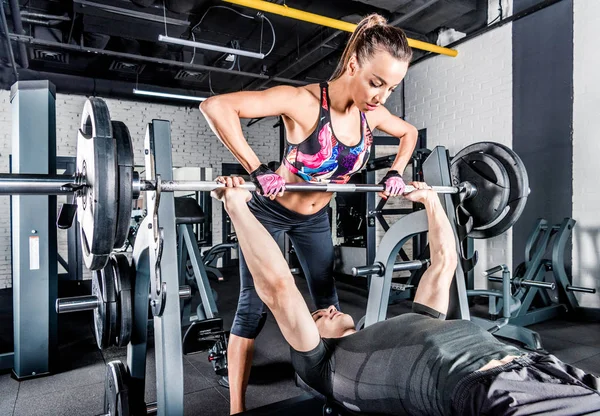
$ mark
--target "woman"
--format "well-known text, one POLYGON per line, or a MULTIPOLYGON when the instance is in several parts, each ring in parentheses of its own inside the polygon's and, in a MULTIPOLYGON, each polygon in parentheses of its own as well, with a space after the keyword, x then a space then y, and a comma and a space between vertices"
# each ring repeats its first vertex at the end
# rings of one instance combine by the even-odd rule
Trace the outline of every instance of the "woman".
MULTIPOLYGON (((402 194, 405 186, 401 176, 412 155, 417 139, 417 129, 389 112, 383 105, 406 74, 412 53, 403 30, 390 26, 380 15, 371 15, 361 21, 350 38, 339 63, 329 83, 313 84, 301 87, 279 86, 263 91, 241 92, 210 97, 199 106, 214 132, 249 173, 258 190, 247 205, 274 238, 286 231, 293 244, 307 280, 312 298, 317 308, 325 308, 331 305, 339 306, 331 271, 333 266, 333 249, 327 211, 332 193, 307 192, 285 193, 285 184, 308 181, 346 183, 368 160, 373 139, 372 130, 376 128, 401 139, 396 159, 381 183, 385 184, 384 198, 402 194), (286 149, 281 166, 274 172, 262 163, 249 146, 242 133, 240 118, 253 118, 281 115, 286 131, 286 149)), ((231 414, 244 411, 245 393, 249 376, 255 339, 264 324, 264 306, 255 291, 251 275, 240 253, 241 290, 239 302, 228 345, 228 360, 231 414)), ((232 178, 218 178, 222 183, 232 178)))

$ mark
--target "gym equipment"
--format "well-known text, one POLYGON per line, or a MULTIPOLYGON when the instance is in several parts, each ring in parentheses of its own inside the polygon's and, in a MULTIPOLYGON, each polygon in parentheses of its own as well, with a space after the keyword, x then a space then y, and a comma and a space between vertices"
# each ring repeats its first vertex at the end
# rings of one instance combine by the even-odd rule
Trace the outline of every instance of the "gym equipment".
POLYGON ((220 282, 224 280, 224 277, 220 270, 217 267, 217 261, 232 250, 237 250, 239 244, 235 243, 222 243, 216 245, 205 251, 202 257, 202 261, 208 275, 209 279, 214 280, 220 282))
MULTIPOLYGON (((477 201, 478 193, 471 192, 465 192, 460 199, 452 200, 450 195, 440 195, 440 199, 455 233, 457 246, 461 250, 459 235, 465 236, 470 228, 488 237, 516 222, 521 214, 529 191, 526 170, 516 155, 509 151, 503 146, 488 142, 471 145, 454 158, 451 180, 451 167, 446 150, 440 146, 436 147, 423 164, 423 175, 426 182, 433 185, 447 186, 450 181, 456 183, 458 175, 466 169, 471 179, 475 181, 478 192, 481 186, 483 194, 494 199, 492 204, 494 208, 491 213, 485 212, 483 201, 477 201), (482 149, 486 149, 492 157, 481 156, 482 149), (469 209, 476 213, 477 223, 469 214, 469 209), (495 178, 488 172, 494 172, 500 179, 495 178), (513 183, 518 190, 513 193, 513 183), (506 199, 506 187, 510 190, 506 199), (502 209, 502 200, 506 205, 502 209), (474 229, 475 224, 480 230, 474 229), (471 200, 476 201, 468 205, 471 200)), ((401 218, 387 231, 380 243, 374 264, 356 268, 356 275, 371 275, 369 296, 364 323, 365 327, 386 319, 387 309, 394 269, 422 269, 427 263, 422 260, 395 264, 398 253, 405 242, 413 236, 428 230, 426 211, 416 211, 401 218)), ((450 304, 447 316, 451 319, 470 319, 470 315, 465 278, 465 272, 475 265, 476 257, 467 260, 461 251, 450 295, 450 304)), ((405 289, 410 289, 413 282, 409 280, 405 289)))
POLYGON ((467 234, 473 238, 489 238, 502 234, 512 226, 523 212, 530 191, 527 173, 524 164, 518 155, 509 148, 501 144, 493 142, 480 142, 468 146, 456 154, 452 161, 451 167, 452 183, 457 184, 463 182, 465 176, 477 185, 477 195, 462 202, 461 209, 473 219, 472 230, 467 234))
MULTIPOLYGON (((57 298, 55 307, 57 314, 93 310, 94 333, 98 348, 102 350, 111 346, 124 347, 130 342, 132 330, 132 295, 134 274, 129 261, 124 253, 112 253, 105 268, 92 273, 92 290, 90 296, 80 296, 65 298, 57 298)), ((181 286, 179 290, 180 297, 184 299, 191 296, 190 286, 181 286)))
POLYGON ((196 288, 199 292, 201 301, 196 311, 196 315, 190 314, 191 304, 191 298, 185 301, 182 308, 182 324, 184 328, 183 345, 183 354, 188 354, 209 351, 208 359, 216 373, 222 377, 220 381, 220 385, 228 386, 227 371, 227 355, 226 351, 229 332, 223 330, 223 320, 219 317, 215 301, 215 292, 211 288, 208 277, 193 229, 193 224, 199 223, 204 220, 204 213, 194 198, 175 198, 175 207, 176 221, 179 240, 178 247, 178 256, 180 268, 180 285, 187 284, 196 288), (191 265, 192 275, 188 276, 188 261, 191 265))
MULTIPOLYGON (((527 241, 525 255, 526 261, 517 266, 509 284, 520 306, 510 313, 510 323, 515 325, 526 326, 552 319, 565 313, 575 313, 580 306, 573 292, 596 293, 596 289, 571 285, 570 280, 566 273, 564 258, 565 248, 569 240, 576 221, 571 218, 566 218, 559 224, 552 226, 545 219, 538 219, 534 228, 527 241), (550 258, 546 257, 549 252, 550 258)), ((498 313, 502 310, 501 305, 490 305, 490 313, 498 313)), ((494 277, 488 276, 489 281, 498 281, 494 277)))
MULTIPOLYGON (((49 374, 57 357, 57 317, 51 310, 58 291, 57 231, 55 226, 56 210, 56 197, 41 195, 16 195, 11 198, 10 234, 12 251, 12 267, 14 336, 12 352, 0 353, 0 369, 12 369, 13 376, 18 380, 49 374)), ((10 170, 16 174, 28 173, 43 176, 55 175, 57 167, 56 145, 55 100, 56 96, 54 85, 48 81, 20 81, 11 86, 10 99, 12 114, 12 137, 10 149, 10 170)), ((7 125, 3 130, 9 130, 7 125)))
MULTIPOLYGON (((519 342, 532 350, 538 350, 542 349, 541 339, 538 333, 523 327, 509 324, 511 314, 521 306, 520 300, 513 295, 511 284, 510 271, 507 266, 503 264, 487 270, 484 273, 490 280, 503 282, 501 290, 467 290, 467 296, 487 296, 489 300, 489 304, 491 319, 487 319, 476 317, 471 317, 472 321, 496 336, 513 340, 519 342), (501 307, 502 317, 495 319, 500 311, 497 308, 497 302, 501 302, 501 307), (502 278, 493 278, 493 274, 502 271, 502 278)), ((547 287, 552 288, 552 284, 543 284, 538 282, 528 281, 522 281, 521 284, 532 286, 547 287)))
POLYGON ((129 375, 126 367, 121 361, 112 361, 107 364, 105 383, 104 410, 105 415, 110 416, 127 416, 130 414, 128 388, 128 379, 129 375))

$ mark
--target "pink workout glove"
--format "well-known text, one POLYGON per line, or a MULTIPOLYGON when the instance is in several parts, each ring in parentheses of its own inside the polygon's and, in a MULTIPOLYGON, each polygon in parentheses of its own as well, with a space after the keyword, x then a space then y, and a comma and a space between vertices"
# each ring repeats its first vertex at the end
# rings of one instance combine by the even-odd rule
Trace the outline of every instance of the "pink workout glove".
POLYGON ((283 178, 268 168, 266 164, 261 164, 256 170, 250 173, 251 180, 255 185, 260 194, 269 197, 274 197, 281 192, 285 190, 285 182, 283 178))
POLYGON ((397 170, 389 170, 379 183, 385 186, 384 192, 393 197, 395 196, 402 195, 404 191, 406 186, 404 181, 402 177, 397 170))

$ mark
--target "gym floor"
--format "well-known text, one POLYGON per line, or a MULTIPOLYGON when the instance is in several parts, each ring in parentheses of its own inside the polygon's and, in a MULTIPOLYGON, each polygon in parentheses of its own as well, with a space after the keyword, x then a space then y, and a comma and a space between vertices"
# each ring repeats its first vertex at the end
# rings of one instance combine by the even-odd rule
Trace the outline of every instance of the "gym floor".
MULTIPOLYGON (((18 382, 8 374, 0 374, 0 415, 24 416, 45 415, 78 416, 103 414, 105 363, 117 359, 126 360, 126 348, 111 348, 101 352, 97 349, 92 331, 90 312, 59 315, 59 347, 57 369, 54 375, 18 382)), ((314 401, 304 401, 301 413, 293 411, 298 396, 308 397, 304 391, 295 386, 288 348, 272 316, 271 315, 257 341, 252 373, 247 395, 247 405, 249 409, 261 408, 251 414, 281 414, 283 405, 267 406, 272 403, 282 401, 288 406, 284 412, 289 416, 295 415, 320 414, 321 405, 314 401)), ((545 348, 563 360, 596 375, 600 374, 600 323, 580 323, 563 320, 555 320, 529 327, 540 333, 545 348)), ((220 386, 205 353, 184 356, 185 415, 228 415, 228 390, 220 386)), ((231 325, 236 306, 239 287, 236 267, 225 270, 226 282, 212 285, 218 293, 218 306, 227 328, 231 325)), ((357 320, 364 314, 366 303, 366 291, 338 281, 338 290, 342 308, 357 320)), ((0 353, 11 348, 12 338, 6 336, 12 333, 12 289, 0 290, 0 353)), ((156 400, 154 351, 151 346, 147 363, 146 401, 156 400)), ((406 303, 390 307, 390 317, 408 312, 410 305, 406 303)), ((305 279, 297 278, 297 285, 308 300, 309 298, 305 279)), ((79 289, 83 295, 89 290, 84 283, 79 289)), ((76 293, 66 293, 61 289, 60 296, 68 296, 76 293)))

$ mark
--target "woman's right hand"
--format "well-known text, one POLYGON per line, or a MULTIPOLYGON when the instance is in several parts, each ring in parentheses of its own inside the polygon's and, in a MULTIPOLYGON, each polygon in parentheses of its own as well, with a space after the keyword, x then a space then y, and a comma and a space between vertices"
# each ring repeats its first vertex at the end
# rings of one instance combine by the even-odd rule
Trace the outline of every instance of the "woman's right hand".
POLYGON ((260 194, 269 197, 272 201, 277 196, 283 196, 285 189, 285 180, 280 176, 274 172, 262 163, 257 169, 250 174, 252 181, 260 194))

